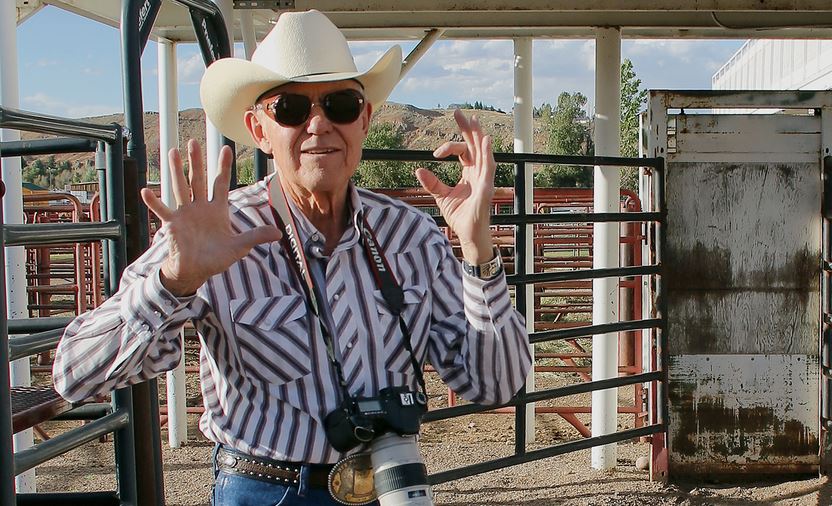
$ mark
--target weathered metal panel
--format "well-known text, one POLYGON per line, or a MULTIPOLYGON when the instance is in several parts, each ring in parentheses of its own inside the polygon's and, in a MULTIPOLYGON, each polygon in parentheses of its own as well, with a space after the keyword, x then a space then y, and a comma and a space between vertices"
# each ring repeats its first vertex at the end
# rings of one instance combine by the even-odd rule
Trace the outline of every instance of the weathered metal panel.
POLYGON ((783 292, 717 291, 697 291, 682 293, 672 293, 669 300, 668 331, 671 341, 671 354, 733 354, 754 352, 764 349, 765 353, 800 354, 817 354, 819 325, 818 318, 820 299, 818 294, 788 290, 783 292))
POLYGON ((701 155, 713 153, 724 154, 742 155, 742 161, 785 162, 795 162, 794 155, 806 154, 811 155, 811 160, 816 162, 821 148, 820 137, 820 116, 808 116, 714 115, 680 114, 672 117, 675 128, 676 154, 672 155, 674 161, 703 161, 701 155))
POLYGON ((754 164, 674 163, 669 166, 667 179, 668 235, 665 257, 669 267, 667 279, 669 309, 668 318, 673 338, 669 344, 671 354, 702 353, 817 353, 819 324, 820 214, 821 186, 819 164, 754 164))
POLYGON ((667 230, 665 251, 669 365, 669 465, 671 476, 806 472, 817 468, 819 423, 818 398, 818 343, 820 328, 821 183, 820 170, 820 125, 818 117, 770 115, 739 116, 701 115, 677 115, 668 121, 668 161, 666 178, 667 230))
POLYGON ((727 473, 755 473, 810 472, 818 468, 818 407, 817 403, 818 357, 810 355, 747 355, 693 355, 671 356, 668 372, 673 379, 669 391, 670 425, 673 429, 668 440, 670 475, 700 475, 723 476, 727 473))

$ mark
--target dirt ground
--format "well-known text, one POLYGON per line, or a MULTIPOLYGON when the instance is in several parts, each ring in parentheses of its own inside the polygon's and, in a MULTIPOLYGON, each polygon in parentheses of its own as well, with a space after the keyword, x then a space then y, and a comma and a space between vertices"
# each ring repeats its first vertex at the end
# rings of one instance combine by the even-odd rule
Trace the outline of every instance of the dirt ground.
MULTIPOLYGON (((776 483, 732 484, 681 484, 665 485, 650 481, 647 472, 635 469, 635 460, 649 451, 647 443, 623 443, 617 449, 619 466, 613 471, 595 471, 590 468, 590 449, 441 484, 435 487, 436 504, 451 506, 487 505, 662 506, 667 505, 688 506, 801 505, 824 506, 832 504, 832 487, 825 477, 776 483)), ((505 415, 477 415, 451 435, 443 430, 442 442, 432 435, 428 425, 421 446, 428 468, 431 473, 511 454, 513 450, 511 431, 505 432, 513 417, 505 415)), ((115 487, 112 443, 93 442, 37 468, 38 492, 111 490, 115 487)), ((191 416, 189 444, 175 450, 163 445, 166 499, 169 506, 207 506, 211 487, 212 474, 209 462, 212 445, 195 431, 196 416, 191 416)), ((542 446, 531 443, 529 451, 542 446)))
MULTIPOLYGON (((436 504, 452 506, 487 505, 515 505, 538 506, 548 505, 653 506, 676 505, 680 506, 805 505, 832 505, 832 487, 824 477, 774 483, 728 484, 664 484, 650 481, 647 471, 635 469, 636 458, 649 455, 649 444, 642 442, 626 442, 617 446, 618 467, 611 471, 594 471, 590 465, 590 449, 444 483, 435 487, 436 504)), ((513 454, 514 448, 514 416, 506 414, 480 414, 425 424, 422 431, 421 448, 430 473, 434 473, 513 454)), ((166 503, 171 506, 207 505, 212 481, 210 459, 212 444, 197 431, 197 415, 189 415, 189 440, 186 446, 176 449, 167 447, 167 431, 162 429, 166 503)), ((115 487, 112 442, 93 442, 37 468, 37 483, 39 492, 111 490, 115 487)), ((537 414, 536 420, 535 442, 527 445, 529 451, 580 437, 576 430, 556 414, 537 414)), ((436 379, 428 376, 432 407, 447 405, 446 391, 436 379)), ((539 388, 576 380, 537 375, 539 388)), ((588 404, 589 396, 577 396, 550 402, 575 405, 588 404)), ((43 425, 49 433, 59 432, 74 421, 43 425)), ((633 427, 633 415, 621 415, 618 420, 621 428, 633 427)), ((196 386, 189 380, 189 404, 199 403, 199 397, 193 393, 196 386)), ((633 390, 621 389, 621 403, 632 402, 633 390)), ((589 415, 578 415, 587 424, 589 415)))

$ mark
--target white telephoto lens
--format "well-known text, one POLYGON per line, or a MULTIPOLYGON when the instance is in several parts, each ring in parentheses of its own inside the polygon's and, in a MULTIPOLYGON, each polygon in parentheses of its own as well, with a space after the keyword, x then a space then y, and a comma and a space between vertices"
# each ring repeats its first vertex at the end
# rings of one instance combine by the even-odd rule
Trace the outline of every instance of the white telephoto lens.
POLYGON ((401 436, 392 433, 388 433, 374 440, 372 444, 371 460, 373 465, 375 489, 381 506, 434 506, 432 490, 427 481, 427 472, 417 445, 415 436, 401 436))

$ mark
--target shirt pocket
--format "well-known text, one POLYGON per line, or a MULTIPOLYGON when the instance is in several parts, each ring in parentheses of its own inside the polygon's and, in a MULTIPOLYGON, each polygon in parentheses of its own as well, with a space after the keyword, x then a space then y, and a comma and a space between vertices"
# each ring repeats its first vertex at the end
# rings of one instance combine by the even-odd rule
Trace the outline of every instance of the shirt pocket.
POLYGON ((249 377, 260 380, 270 385, 284 384, 310 374, 312 366, 312 356, 306 306, 303 296, 297 295, 283 295, 257 298, 234 299, 230 301, 230 313, 242 362, 249 377))
POLYGON ((390 372, 403 374, 409 377, 413 374, 410 354, 404 344, 404 339, 409 338, 416 357, 421 362, 425 344, 425 326, 430 317, 429 305, 426 300, 426 287, 417 285, 403 289, 403 305, 401 314, 411 335, 403 336, 400 328, 398 316, 393 313, 380 290, 375 290, 374 295, 378 312, 384 358, 385 368, 390 372))

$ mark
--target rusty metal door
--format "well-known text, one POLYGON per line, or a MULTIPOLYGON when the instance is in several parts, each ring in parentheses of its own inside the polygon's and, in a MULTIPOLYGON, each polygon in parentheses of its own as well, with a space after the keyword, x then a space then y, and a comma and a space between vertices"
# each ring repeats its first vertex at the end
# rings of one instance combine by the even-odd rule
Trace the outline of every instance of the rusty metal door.
POLYGON ((664 264, 666 283, 668 339, 668 462, 670 477, 775 474, 817 472, 819 461, 819 364, 820 306, 822 121, 820 114, 787 115, 781 114, 668 114, 673 92, 654 93, 651 102, 653 149, 666 152, 667 164, 666 182, 667 222, 664 264))

